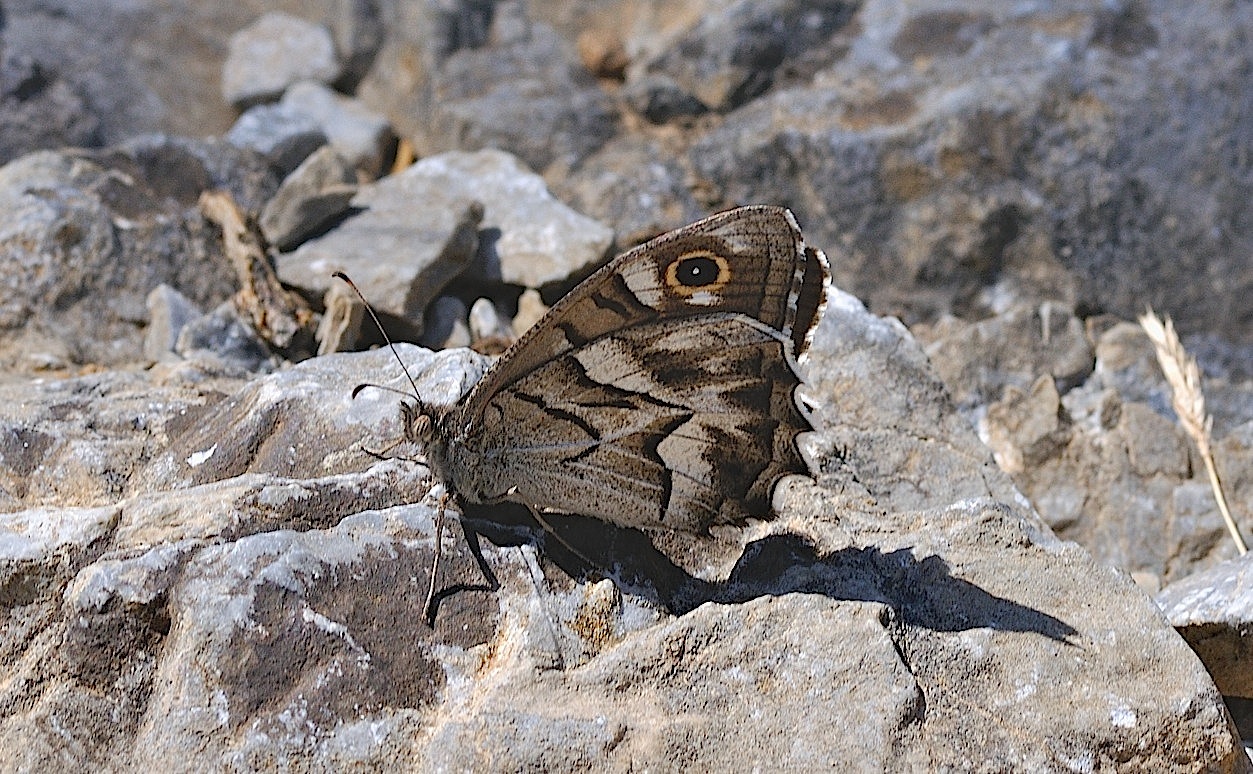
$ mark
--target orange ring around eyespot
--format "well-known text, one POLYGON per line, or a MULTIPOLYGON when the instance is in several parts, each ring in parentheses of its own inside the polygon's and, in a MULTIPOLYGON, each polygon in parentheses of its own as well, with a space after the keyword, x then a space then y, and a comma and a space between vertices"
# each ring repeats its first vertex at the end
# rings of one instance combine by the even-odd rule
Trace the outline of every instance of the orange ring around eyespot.
POLYGON ((682 296, 690 297, 700 292, 715 293, 722 289, 731 279, 731 269, 726 258, 709 250, 700 249, 684 253, 667 265, 664 279, 667 287, 682 296), (690 260, 700 258, 708 259, 714 263, 718 271, 717 275, 712 282, 700 285, 688 285, 679 280, 678 271, 684 263, 690 260))

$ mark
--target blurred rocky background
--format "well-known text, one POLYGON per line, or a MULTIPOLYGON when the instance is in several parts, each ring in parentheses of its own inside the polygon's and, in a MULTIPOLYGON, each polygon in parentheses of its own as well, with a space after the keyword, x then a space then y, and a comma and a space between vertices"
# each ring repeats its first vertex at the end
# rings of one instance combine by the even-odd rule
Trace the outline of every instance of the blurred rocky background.
MULTIPOLYGON (((284 760, 298 770, 406 759, 451 767, 684 767, 855 760, 938 769, 985 757, 996 769, 1246 770, 1236 737, 1253 738, 1253 565, 1227 534, 1195 443, 1179 427, 1166 381, 1136 317, 1148 306, 1171 317, 1201 368, 1217 469, 1244 540, 1253 540, 1253 11, 1249 2, 705 1, 334 0, 310 1, 0 0, 0 602, 5 622, 0 703, 5 769, 74 764, 126 769, 176 759, 249 769, 284 760), (468 547, 457 548, 466 594, 449 596, 434 631, 418 615, 431 531, 420 467, 370 457, 396 437, 395 396, 347 397, 359 381, 403 386, 383 353, 330 355, 379 343, 332 270, 351 274, 397 340, 496 353, 610 254, 715 211, 749 202, 785 205, 831 261, 838 291, 805 383, 823 409, 813 457, 820 491, 788 501, 809 542, 763 533, 684 566, 682 583, 620 566, 607 589, 532 547, 543 533, 488 530, 488 564, 514 579, 488 595, 468 547), (735 669, 744 669, 779 728, 737 716, 735 669), (820 698, 806 703, 759 681, 804 670, 820 698), (829 618, 826 661, 790 637, 829 618), (728 616, 763 639, 727 646, 728 616), (858 709, 806 733, 816 711, 858 709), (656 714, 694 718, 689 725, 654 726, 656 714), (858 662, 859 636, 883 645, 858 662)), ((482 364, 467 355, 421 367, 445 373, 451 401, 482 364)))

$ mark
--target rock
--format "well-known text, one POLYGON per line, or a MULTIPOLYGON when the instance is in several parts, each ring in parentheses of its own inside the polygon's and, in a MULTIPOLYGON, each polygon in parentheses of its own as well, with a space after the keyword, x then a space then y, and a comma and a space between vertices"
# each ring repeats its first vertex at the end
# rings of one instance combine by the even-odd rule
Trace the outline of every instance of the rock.
POLYGON ((1182 579, 1166 587, 1156 598, 1165 615, 1197 654, 1223 694, 1253 700, 1253 594, 1253 554, 1247 554, 1239 558, 1221 563, 1205 571, 1182 579))
POLYGON ((101 142, 100 121, 93 113, 78 88, 33 58, 9 54, 0 47, 0 165, 32 151, 67 146, 98 146, 101 142))
POLYGON ((302 81, 292 85, 283 95, 279 106, 298 115, 308 116, 320 127, 335 150, 369 180, 382 174, 386 158, 390 155, 394 139, 387 118, 356 99, 341 96, 319 83, 308 81, 302 81))
POLYGON ((661 123, 680 115, 691 115, 708 110, 727 112, 761 95, 779 81, 805 79, 843 54, 852 37, 845 31, 859 9, 859 3, 835 0, 816 3, 791 0, 769 0, 765 2, 742 1, 715 5, 688 30, 668 45, 658 56, 637 60, 627 72, 627 97, 651 120, 661 123))
POLYGON ((280 280, 318 296, 336 282, 331 274, 340 270, 350 276, 372 306, 400 328, 393 335, 419 335, 426 305, 474 258, 483 211, 482 204, 452 191, 440 189, 423 176, 419 164, 404 172, 361 187, 351 204, 359 213, 340 222, 332 231, 302 244, 295 252, 278 255, 275 262, 280 280), (413 201, 424 201, 424 206, 415 210, 413 201))
MULTIPOLYGON (((1172 315, 1183 332, 1221 330, 1229 340, 1247 341, 1247 293, 1212 291, 1226 280, 1198 289, 1197 277, 1245 277, 1248 273, 1219 235, 1249 198, 1249 182, 1221 170, 1225 163, 1205 148, 1230 148, 1233 128, 1248 123, 1231 112, 1250 56, 1238 41, 1251 22, 1246 9, 1237 20, 1221 2, 1187 9, 1092 3, 1019 16, 1001 5, 983 4, 955 11, 923 9, 902 1, 863 6, 860 29, 846 55, 805 86, 770 91, 734 112, 692 142, 688 156, 696 178, 718 182, 719 202, 785 201, 805 221, 822 223, 813 238, 844 253, 837 277, 878 311, 900 315, 907 323, 937 319, 949 310, 973 318, 987 313, 983 289, 1010 276, 1025 288, 1040 269, 1058 265, 1078 279, 1076 305, 1132 318, 1148 303, 1172 315), (1164 288, 1193 288, 1181 296, 1164 288)), ((1017 298, 1028 303, 1069 300, 1053 291, 1017 298)))
POLYGON ((189 322, 201 316, 202 312, 191 300, 173 288, 162 283, 150 292, 147 299, 149 318, 144 344, 144 354, 149 360, 156 361, 163 359, 175 352, 180 333, 189 322))
POLYGON ((485 351, 478 346, 484 342, 489 342, 488 347, 498 352, 514 340, 512 328, 508 320, 503 319, 490 299, 480 298, 475 301, 468 312, 468 322, 472 340, 479 351, 485 351))
MULTIPOLYGON (((1172 581, 1234 556, 1234 548, 1219 514, 1201 464, 1184 435, 1173 422, 1144 403, 1122 401, 1115 391, 1088 384, 1063 396, 1058 409, 1050 398, 1051 390, 1039 385, 1028 394, 1012 391, 989 407, 981 428, 1019 488, 1058 534, 1082 544, 1102 563, 1172 581)), ((1221 439, 1217 448, 1231 449, 1224 465, 1231 470, 1253 463, 1253 451, 1221 439)), ((1236 511, 1251 499, 1241 476, 1233 473, 1236 511)), ((1253 524, 1246 519, 1244 529, 1253 534, 1253 524)))
POLYGON ((602 259, 612 239, 612 231, 555 200, 538 177, 524 168, 516 158, 496 150, 471 153, 450 153, 424 159, 402 172, 363 188, 351 204, 361 212, 326 234, 276 259, 281 279, 315 294, 325 290, 335 269, 348 272, 377 310, 418 325, 426 307, 473 258, 477 239, 476 273, 485 281, 538 288, 558 284, 585 273, 602 259), (425 203, 415 212, 414 201, 425 203))
POLYGON ((384 45, 359 90, 360 97, 373 108, 387 114, 401 134, 412 141, 420 157, 455 150, 504 149, 520 157, 531 168, 542 171, 555 164, 571 168, 611 137, 619 126, 612 100, 580 64, 574 44, 558 36, 550 25, 527 18, 526 4, 512 1, 490 4, 469 0, 440 5, 415 4, 403 6, 392 29, 396 32, 384 45))
POLYGON ((251 149, 265 156, 274 167, 285 176, 290 174, 311 154, 327 142, 327 137, 320 124, 311 116, 288 105, 280 104, 266 104, 252 107, 242 113, 223 138, 236 147, 251 149))
POLYGON ((998 466, 1006 472, 1015 475, 1020 474, 1055 456, 1070 440, 1069 417, 1063 412, 1060 398, 1052 376, 1045 375, 1038 378, 1027 393, 1009 386, 1004 399, 990 406, 984 423, 980 428, 986 436, 989 447, 994 451, 998 466))
POLYGON ((828 398, 818 401, 817 420, 824 427, 828 453, 843 460, 843 476, 854 470, 856 483, 884 507, 910 509, 940 507, 964 499, 992 497, 1003 502, 1024 502, 1007 475, 996 467, 990 453, 959 413, 920 346, 897 321, 871 316, 857 299, 838 290, 831 293, 805 368, 805 392, 828 398))
POLYGON ((332 220, 344 214, 357 190, 354 173, 350 165, 330 146, 324 146, 311 155, 285 179, 274 196, 262 211, 259 224, 269 244, 280 251, 290 251, 310 236, 325 228, 332 220))
POLYGON ((343 72, 336 85, 347 93, 351 93, 362 78, 366 75, 386 37, 386 20, 383 13, 383 4, 377 0, 335 0, 328 24, 338 53, 343 63, 343 72))
POLYGON ((464 301, 457 297, 444 295, 437 298, 428 306, 426 322, 420 344, 433 349, 444 349, 471 346, 471 335, 468 325, 468 309, 464 301))
POLYGON ((232 301, 226 301, 210 312, 188 322, 179 333, 173 351, 186 358, 218 358, 226 370, 243 373, 268 372, 278 367, 278 360, 248 321, 242 316, 232 301))
POLYGON ((202 307, 216 306, 234 290, 235 278, 221 255, 220 236, 206 226, 196 204, 200 191, 219 188, 229 191, 239 205, 254 213, 277 185, 272 173, 258 157, 219 142, 144 136, 117 147, 91 152, 60 151, 32 154, 0 168, 0 261, 11 279, 0 292, 0 361, 29 370, 33 354, 46 353, 64 360, 68 368, 77 363, 116 364, 142 360, 148 293, 163 281, 202 307))
POLYGON ((706 214, 689 189, 689 182, 683 169, 668 157, 666 151, 656 141, 624 137, 608 143, 554 185, 554 193, 577 210, 614 227, 620 245, 637 244, 701 218, 706 214))
POLYGON ((228 54, 222 69, 222 95, 227 102, 241 108, 276 99, 290 86, 303 80, 313 80, 328 84, 334 82, 342 72, 330 34, 324 27, 282 12, 268 12, 231 37, 228 54))
MULTIPOLYGON (((819 481, 796 476, 776 491, 777 520, 686 543, 555 515, 553 528, 606 573, 595 583, 578 582, 583 564, 497 507, 467 513, 462 524, 490 540, 446 539, 434 629, 418 613, 432 557, 436 507, 425 467, 405 458, 380 460, 366 452, 401 437, 396 394, 352 385, 365 382, 403 390, 406 383, 386 350, 314 358, 212 399, 93 512, 45 507, 3 516, 12 539, 0 540, 0 571, 10 611, 3 647, 13 654, 0 764, 26 770, 73 759, 132 769, 177 759, 198 767, 244 758, 258 765, 383 767, 402 749, 429 768, 556 769, 687 764, 702 769, 880 764, 881 768, 962 767, 972 760, 1007 768, 1050 768, 1078 759, 1111 768, 1133 757, 1148 770, 1173 767, 1183 749, 1191 766, 1248 771, 1213 682, 1154 606, 1121 572, 1100 568, 1081 548, 1056 540, 1029 509, 987 499, 1014 493, 944 397, 919 348, 897 323, 874 318, 852 299, 834 290, 806 369, 806 399, 817 406, 818 430, 805 441, 819 481), (867 441, 876 432, 886 454, 829 454, 867 441), (936 456, 937 481, 914 480, 919 456, 936 456), (996 707, 997 724, 970 708, 996 707)), ((453 401, 481 372, 483 361, 463 351, 435 354, 398 344, 425 401, 453 401)), ((151 374, 130 375, 150 395, 194 388, 185 370, 150 386, 151 374)), ((154 401, 148 428, 180 415, 178 406, 154 401)))
POLYGON ((613 239, 613 232, 599 223, 569 208, 550 194, 541 178, 529 170, 516 158, 503 152, 487 150, 474 153, 448 153, 422 160, 403 174, 449 195, 476 196, 484 205, 479 252, 480 269, 487 278, 528 288, 543 289, 562 284, 587 272, 603 259, 613 239))
POLYGON ((544 304, 539 292, 532 289, 528 289, 521 294, 518 300, 518 310, 513 319, 512 328, 514 337, 520 337, 546 314, 548 310, 548 306, 544 304))
POLYGON ((122 497, 126 483, 144 464, 197 421, 205 408, 240 388, 242 380, 216 370, 211 362, 156 363, 149 371, 112 371, 69 379, 31 380, 0 385, 0 485, 0 510, 11 511, 42 507, 99 507, 116 503, 122 497))
POLYGON ((1099 385, 1117 391, 1123 401, 1147 403, 1160 413, 1172 416, 1171 391, 1160 370, 1152 344, 1140 325, 1119 320, 1096 338, 1094 374, 1099 385))
POLYGON ((1003 314, 972 324, 951 317, 924 333, 935 338, 927 346, 927 353, 960 406, 969 409, 998 398, 1007 386, 1028 390, 1039 374, 1051 375, 1063 393, 1083 382, 1093 368, 1093 352, 1081 321, 1070 311, 1052 304, 1045 304, 1037 308, 1018 306, 1003 314))

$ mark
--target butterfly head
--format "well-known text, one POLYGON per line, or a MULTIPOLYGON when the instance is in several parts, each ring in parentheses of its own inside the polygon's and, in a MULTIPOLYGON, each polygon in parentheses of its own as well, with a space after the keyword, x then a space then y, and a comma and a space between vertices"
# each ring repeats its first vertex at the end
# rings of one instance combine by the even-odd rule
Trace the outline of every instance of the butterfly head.
POLYGON ((400 402, 400 408, 404 438, 407 442, 422 446, 427 446, 435 426, 429 410, 425 404, 418 399, 413 399, 400 402))

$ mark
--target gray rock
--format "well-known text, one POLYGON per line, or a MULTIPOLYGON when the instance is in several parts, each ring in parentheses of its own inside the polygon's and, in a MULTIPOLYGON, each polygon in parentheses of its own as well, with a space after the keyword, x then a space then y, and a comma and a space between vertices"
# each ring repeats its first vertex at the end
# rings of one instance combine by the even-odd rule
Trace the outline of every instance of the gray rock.
POLYGON ((1123 401, 1147 404, 1160 414, 1173 418, 1172 391, 1161 371, 1152 344, 1141 326, 1129 321, 1116 321, 1096 337, 1095 351, 1094 386, 1115 390, 1123 401))
POLYGON ((350 165, 330 146, 324 146, 311 155, 285 179, 274 196, 262 211, 259 224, 269 244, 280 251, 288 251, 295 248, 309 236, 323 229, 333 220, 344 214, 357 190, 355 173, 350 165))
POLYGON ((833 289, 804 369, 806 377, 805 392, 815 397, 817 420, 824 429, 823 441, 828 454, 843 460, 840 476, 850 476, 883 506, 900 509, 934 508, 970 498, 990 498, 1027 505, 1007 475, 997 467, 988 448, 982 444, 959 413, 921 347, 898 321, 871 316, 857 298, 833 289))
POLYGON ((550 194, 542 178, 527 169, 519 159, 501 151, 487 150, 473 153, 454 152, 424 159, 403 174, 447 196, 475 197, 484 204, 479 251, 480 270, 488 278, 509 284, 538 289, 566 282, 585 273, 603 259, 613 239, 613 232, 599 223, 571 209, 550 194))
POLYGON ((221 253, 220 236, 206 225, 195 203, 201 191, 217 188, 228 190, 245 211, 256 212, 277 185, 272 173, 259 157, 216 141, 189 141, 156 136, 138 138, 118 147, 89 152, 66 151, 31 154, 0 168, 0 262, 10 279, 0 290, 0 361, 25 370, 35 354, 47 353, 68 363, 117 364, 142 360, 148 293, 164 281, 204 308, 217 305, 233 291, 236 279, 221 253))
POLYGON ((267 104, 255 106, 244 111, 223 138, 236 147, 251 149, 263 155, 284 175, 290 174, 311 154, 327 142, 327 137, 321 126, 312 116, 284 104, 267 104))
POLYGON ((0 164, 4 164, 26 153, 68 145, 81 146, 95 146, 101 143, 100 121, 92 112, 78 87, 31 57, 13 55, 0 48, 0 164))
POLYGON ((472 341, 477 351, 484 352, 500 352, 514 341, 512 326, 510 321, 502 317, 490 299, 486 298, 479 298, 471 305, 468 315, 468 324, 472 341))
POLYGON ((382 174, 385 160, 389 154, 394 139, 387 117, 371 109, 359 100, 342 96, 318 82, 302 81, 291 86, 283 95, 280 105, 286 110, 310 117, 323 131, 333 148, 355 168, 359 170, 370 180, 382 174))
POLYGON ((278 359, 238 310, 234 303, 228 300, 210 312, 186 323, 181 330, 176 340, 174 351, 185 358, 208 357, 219 359, 224 367, 244 373, 268 372, 279 366, 278 359))
POLYGON ((341 270, 351 277, 374 308, 404 328, 391 333, 403 336, 420 334, 425 307, 439 294, 443 287, 473 260, 478 241, 478 231, 483 214, 482 204, 456 190, 449 191, 430 184, 420 163, 401 173, 361 187, 351 206, 360 211, 326 234, 302 244, 295 252, 276 256, 276 269, 282 282, 322 295, 336 281, 331 274, 341 270), (413 202, 422 201, 425 205, 415 209, 413 202))
POLYGON ((471 153, 455 152, 424 159, 402 172, 363 188, 351 204, 361 211, 324 235, 277 259, 278 272, 283 281, 319 294, 329 285, 332 271, 343 270, 353 278, 377 310, 418 325, 423 310, 472 259, 477 238, 477 272, 490 281, 537 288, 558 284, 585 272, 602 259, 612 239, 612 231, 555 200, 539 177, 528 170, 515 158, 498 150, 471 153), (413 202, 422 201, 424 206, 415 210, 413 202))
POLYGON ((662 122, 681 115, 691 115, 708 110, 725 112, 741 106, 774 86, 777 81, 800 80, 827 66, 847 48, 850 37, 845 30, 859 9, 860 3, 834 0, 815 3, 792 0, 744 1, 712 4, 690 29, 668 43, 659 55, 639 59, 627 69, 627 96, 651 121, 662 122))
POLYGON ((1005 387, 1010 386, 1023 390, 1028 389, 1039 375, 1046 374, 1054 378, 1061 393, 1083 382, 1093 370, 1094 356, 1082 322, 1069 310, 1050 302, 1036 307, 1016 305, 1005 313, 974 323, 968 323, 955 318, 947 318, 925 334, 932 338, 926 352, 961 407, 969 409, 1000 397, 1005 387))
POLYGON ((1241 343, 1249 338, 1248 260, 1253 231, 1243 225, 1251 181, 1232 172, 1238 139, 1250 135, 1249 118, 1233 106, 1243 104, 1250 51, 1241 41, 1253 22, 1253 10, 1215 2, 1188 5, 1093 2, 1021 13, 1003 4, 978 2, 951 9, 925 8, 897 0, 864 5, 849 52, 805 86, 771 90, 696 137, 687 156, 696 178, 715 182, 715 202, 786 202, 803 222, 819 223, 813 236, 820 243, 842 247, 837 279, 879 311, 896 314, 910 324, 952 312, 976 319, 990 311, 983 291, 994 283, 1026 288, 1019 301, 1053 300, 1133 318, 1148 303, 1174 317, 1183 333, 1209 331, 1241 343), (1060 268, 1078 278, 1074 300, 1054 290, 1033 290, 1034 275, 1060 268))
POLYGON ((337 85, 343 90, 350 93, 367 73, 386 37, 386 20, 383 13, 384 5, 380 0, 335 0, 328 24, 343 65, 343 72, 337 85))
POLYGON ((1219 564, 1205 571, 1182 579, 1166 587, 1156 598, 1165 615, 1202 660, 1221 692, 1226 695, 1253 700, 1253 572, 1253 553, 1219 564))
MULTIPOLYGON (((1102 563, 1170 582, 1234 556, 1235 550, 1216 506, 1202 465, 1178 425, 1146 403, 1122 400, 1116 391, 1087 384, 1058 399, 1051 385, 1037 384, 1029 393, 1013 390, 989 406, 980 428, 997 453, 997 459, 1056 532, 1083 545, 1102 563)), ((1215 448, 1237 516, 1251 512, 1241 509, 1253 504, 1253 488, 1238 471, 1253 463, 1253 447, 1240 441, 1240 430, 1217 441, 1215 448)), ((1253 522, 1241 515, 1244 533, 1253 535, 1253 522)))
POLYGON ((567 176, 553 184, 554 193, 577 210, 604 223, 613 224, 620 245, 637 244, 696 220, 707 214, 690 190, 686 173, 659 144, 651 140, 628 136, 611 141, 587 159, 567 176))
POLYGON ((157 361, 167 357, 175 352, 180 333, 189 322, 201 316, 202 312, 191 300, 173 288, 162 283, 150 292, 147 299, 149 318, 144 340, 144 354, 150 360, 157 361))
MULTIPOLYGON (((486 537, 478 563, 466 539, 446 539, 436 626, 427 627, 418 612, 432 556, 436 507, 425 467, 403 458, 381 461, 367 453, 399 437, 398 397, 382 388, 351 392, 360 381, 403 390, 405 382, 387 350, 322 357, 253 381, 201 411, 96 511, 49 509, 5 515, 0 564, 11 619, 2 647, 13 653, 0 764, 15 769, 86 760, 124 770, 178 760, 202 769, 245 759, 255 766, 386 768, 402 749, 421 766, 502 770, 689 766, 704 770, 872 765, 885 770, 966 766, 1058 770, 1077 760, 1114 768, 1133 756, 1146 770, 1172 768, 1181 749, 1193 766, 1248 771, 1212 680, 1153 605, 1122 573, 1100 568, 1080 548, 1056 540, 1029 509, 966 497, 1012 491, 944 398, 921 352, 899 325, 875 318, 837 290, 815 341, 805 395, 818 406, 819 430, 805 441, 820 477, 791 479, 775 493, 779 519, 693 542, 640 535, 569 517, 553 527, 609 573, 607 581, 580 583, 555 540, 538 550, 502 508, 468 513, 464 522, 486 537), (884 439, 885 456, 828 454, 872 428, 884 439), (937 481, 906 480, 923 472, 908 457, 936 453, 937 481)), ((398 345, 426 400, 454 401, 481 372, 483 361, 463 351, 436 354, 398 345)))
POLYGON ((241 108, 276 99, 290 86, 300 81, 315 80, 324 83, 334 82, 342 72, 330 33, 322 26, 282 12, 268 12, 231 37, 227 57, 222 68, 222 96, 229 103, 241 108))
POLYGON ((613 103, 579 62, 575 46, 555 33, 551 26, 528 18, 526 4, 512 0, 492 4, 471 0, 443 4, 407 4, 400 7, 394 35, 385 43, 358 92, 363 101, 390 116, 401 134, 412 140, 420 157, 452 150, 504 149, 522 158, 530 168, 543 171, 555 164, 568 169, 608 140, 619 127, 613 103))
POLYGON ((146 371, 111 371, 74 378, 29 380, 0 384, 0 512, 45 507, 101 507, 121 500, 128 482, 137 471, 197 421, 205 409, 241 387, 243 380, 223 373, 210 362, 181 360, 167 363, 159 362, 146 371))

